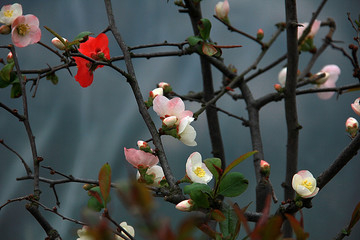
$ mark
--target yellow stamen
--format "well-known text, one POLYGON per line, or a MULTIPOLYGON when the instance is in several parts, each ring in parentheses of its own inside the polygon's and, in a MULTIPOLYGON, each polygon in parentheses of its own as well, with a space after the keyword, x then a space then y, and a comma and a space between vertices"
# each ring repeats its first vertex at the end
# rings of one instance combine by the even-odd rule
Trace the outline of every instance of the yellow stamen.
POLYGON ((311 190, 312 186, 311 182, 307 181, 309 180, 305 180, 300 184, 303 186, 310 190, 311 190))
POLYGON ((4 12, 4 16, 9 18, 12 17, 13 13, 13 10, 8 10, 4 12))
POLYGON ((199 177, 204 177, 205 175, 205 170, 200 167, 197 167, 194 171, 195 174, 199 177))
POLYGON ((17 28, 18 34, 24 36, 29 32, 30 28, 28 24, 20 24, 17 28))

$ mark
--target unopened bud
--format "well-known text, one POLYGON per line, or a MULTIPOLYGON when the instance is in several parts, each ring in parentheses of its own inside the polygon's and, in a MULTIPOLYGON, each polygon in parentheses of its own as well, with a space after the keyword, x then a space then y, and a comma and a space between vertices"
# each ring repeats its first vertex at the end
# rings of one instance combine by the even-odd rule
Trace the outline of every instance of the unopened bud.
POLYGON ((137 144, 139 148, 144 147, 148 147, 148 146, 147 142, 140 140, 136 142, 138 143, 137 144))
POLYGON ((327 72, 319 72, 317 73, 313 76, 310 78, 314 78, 312 79, 319 77, 320 75, 324 75, 325 76, 318 79, 315 80, 315 83, 320 85, 325 83, 329 77, 331 75, 327 72))
POLYGON ((1 26, 0 27, 0 34, 6 35, 11 33, 11 27, 7 25, 3 25, 1 26))
POLYGON ((194 204, 193 200, 189 199, 182 201, 176 205, 176 209, 177 209, 181 211, 187 212, 192 211, 192 210, 194 206, 194 204))
POLYGON ((151 91, 149 95, 150 97, 154 99, 155 97, 159 95, 162 96, 163 94, 163 88, 159 87, 160 88, 157 88, 151 91))
POLYGON ((174 126, 177 121, 178 120, 176 116, 171 116, 169 117, 168 117, 163 120, 163 124, 167 126, 167 127, 171 127, 174 126))
POLYGON ((159 84, 158 82, 158 87, 163 89, 163 92, 164 94, 172 92, 172 87, 170 86, 171 85, 165 82, 160 82, 159 84))
POLYGON ((353 110, 356 114, 360 116, 360 98, 357 98, 351 106, 353 110))
POLYGON ((225 2, 218 2, 215 7, 215 15, 220 19, 226 22, 228 22, 228 15, 230 8, 228 1, 228 0, 223 1, 225 2))
MULTIPOLYGON (((66 46, 56 37, 54 37, 51 42, 52 42, 52 43, 57 49, 61 50, 65 50, 66 48, 66 46)), ((68 42, 67 39, 63 38, 61 38, 65 41, 63 42, 68 42)))
POLYGON ((262 29, 260 29, 262 28, 258 29, 257 34, 257 38, 258 40, 262 40, 264 36, 264 33, 262 29))
POLYGON ((13 56, 12 52, 9 52, 7 56, 7 61, 8 63, 12 63, 14 60, 13 61, 13 56))
POLYGON ((347 120, 345 126, 346 124, 346 130, 351 136, 353 138, 356 136, 358 131, 359 125, 358 121, 354 118, 353 117, 349 117, 347 120))
POLYGON ((283 89, 280 84, 274 84, 274 89, 278 92, 282 92, 283 89))
POLYGON ((263 160, 261 160, 260 163, 260 173, 266 177, 268 177, 270 174, 270 164, 267 162, 263 160))

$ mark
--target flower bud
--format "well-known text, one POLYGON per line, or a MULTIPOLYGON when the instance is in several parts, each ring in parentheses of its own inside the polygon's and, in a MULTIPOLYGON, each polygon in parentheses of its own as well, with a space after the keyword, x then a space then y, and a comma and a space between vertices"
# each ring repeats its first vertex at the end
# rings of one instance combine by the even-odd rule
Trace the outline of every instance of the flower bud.
POLYGON ((8 63, 12 63, 14 60, 13 61, 13 56, 12 52, 9 52, 7 56, 7 61, 8 63))
POLYGON ((163 120, 163 124, 167 126, 167 127, 171 127, 174 126, 177 121, 178 120, 176 116, 171 116, 169 117, 168 117, 163 120))
POLYGON ((139 148, 144 147, 144 148, 148 147, 148 146, 147 142, 140 140, 136 142, 138 143, 137 144, 139 148))
POLYGON ((282 92, 283 89, 280 84, 274 84, 274 89, 278 92, 282 92))
POLYGON ((176 205, 176 209, 177 209, 181 211, 187 212, 192 211, 192 210, 194 206, 194 204, 193 200, 189 199, 182 201, 176 205))
POLYGON ((230 9, 229 5, 228 0, 223 1, 225 2, 218 2, 215 7, 215 15, 220 19, 228 22, 228 14, 230 9))
POLYGON ((351 106, 353 110, 356 114, 360 116, 360 98, 357 98, 351 106))
POLYGON ((346 124, 346 130, 351 136, 353 138, 356 136, 358 131, 359 125, 358 121, 354 118, 353 117, 349 117, 347 120, 345 126, 346 124))
POLYGON ((303 198, 311 198, 315 196, 318 193, 319 189, 316 185, 317 185, 316 179, 313 176, 308 170, 301 170, 293 176, 292 182, 292 186, 299 196, 303 198))
MULTIPOLYGON (((66 46, 56 37, 54 37, 51 42, 52 42, 52 43, 57 49, 61 50, 65 50, 66 48, 66 46)), ((64 42, 68 42, 67 39, 63 38, 64 42)))
POLYGON ((7 25, 3 25, 1 26, 0 27, 0 34, 6 35, 11 33, 11 27, 7 25))
POLYGON ((155 97, 159 95, 162 96, 163 94, 163 88, 159 87, 160 88, 157 88, 151 91, 149 95, 150 97, 154 99, 155 97))
POLYGON ((324 84, 330 76, 330 73, 326 72, 319 72, 317 73, 313 76, 310 78, 316 79, 316 80, 315 81, 316 84, 324 84), (322 74, 325 74, 325 76, 318 79, 317 79, 316 78, 322 74))
POLYGON ((257 34, 257 38, 258 40, 262 40, 264 36, 264 33, 262 29, 260 29, 262 28, 258 29, 257 34))
POLYGON ((270 174, 270 164, 267 162, 263 160, 261 160, 260 163, 260 172, 263 176, 268 177, 270 174))
POLYGON ((163 89, 163 93, 166 94, 172 92, 172 88, 171 85, 165 82, 160 82, 159 84, 158 82, 158 87, 163 89))

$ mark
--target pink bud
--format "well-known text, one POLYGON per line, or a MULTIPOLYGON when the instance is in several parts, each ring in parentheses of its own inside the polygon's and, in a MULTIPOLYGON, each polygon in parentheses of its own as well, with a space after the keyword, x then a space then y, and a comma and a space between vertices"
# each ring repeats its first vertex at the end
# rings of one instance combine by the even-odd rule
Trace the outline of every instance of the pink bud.
POLYGON ((144 147, 144 148, 148 147, 148 146, 147 142, 140 140, 136 142, 138 143, 137 144, 139 148, 144 147))
POLYGON ((182 201, 176 205, 176 209, 180 210, 181 211, 188 212, 192 210, 194 205, 194 203, 191 199, 187 199, 182 201))
POLYGON ((158 82, 158 87, 163 88, 164 90, 164 88, 169 86, 171 85, 165 82, 160 82, 159 84, 158 82))
POLYGON ((346 124, 346 130, 351 136, 353 138, 357 135, 358 127, 359 129, 359 124, 357 120, 355 118, 349 117, 347 120, 345 126, 346 124))
POLYGON ((274 88, 277 92, 281 92, 282 88, 280 84, 274 84, 274 88))
POLYGON ((266 168, 270 167, 270 164, 267 162, 263 160, 261 160, 260 163, 260 167, 262 168, 266 168))
MULTIPOLYGON (((54 37, 51 42, 52 42, 52 43, 57 49, 61 50, 65 50, 66 48, 66 46, 56 37, 54 37)), ((67 39, 63 38, 64 42, 68 42, 67 39)))
POLYGON ((7 56, 7 62, 9 63, 13 62, 13 56, 12 52, 9 52, 7 56))
POLYGON ((260 172, 263 176, 268 177, 269 177, 270 173, 270 164, 267 162, 263 160, 261 160, 260 163, 260 172))
POLYGON ((260 28, 259 30, 258 28, 257 34, 257 38, 258 40, 262 40, 264 36, 264 31, 260 28))
POLYGON ((353 110, 356 114, 360 116, 360 98, 357 98, 351 106, 353 110))
POLYGON ((223 20, 227 20, 228 18, 228 14, 230 9, 229 5, 228 0, 223 1, 225 2, 218 2, 215 7, 215 14, 219 19, 223 20))

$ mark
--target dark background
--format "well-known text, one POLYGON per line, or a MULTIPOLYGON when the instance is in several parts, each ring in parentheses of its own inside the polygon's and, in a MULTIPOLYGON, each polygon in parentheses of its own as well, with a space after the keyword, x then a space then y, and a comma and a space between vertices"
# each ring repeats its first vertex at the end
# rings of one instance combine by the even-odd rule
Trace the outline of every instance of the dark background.
MULTIPOLYGON (((30 118, 40 157, 44 157, 43 165, 52 167, 65 174, 71 174, 77 177, 96 179, 100 167, 108 161, 112 168, 114 181, 126 180, 129 172, 136 173, 124 159, 123 148, 135 147, 137 140, 150 138, 129 87, 124 78, 111 69, 104 68, 96 70, 93 84, 84 90, 65 69, 57 73, 60 80, 57 87, 42 78, 35 98, 29 97, 30 118)), ((325 101, 318 99, 316 95, 303 95, 298 98, 299 123, 304 127, 300 132, 299 169, 309 169, 316 177, 330 164, 350 141, 345 131, 345 120, 351 116, 357 118, 349 105, 358 97, 358 91, 325 101)), ((118 27, 126 43, 131 46, 164 42, 181 42, 193 34, 188 16, 178 12, 178 8, 166 0, 150 1, 132 1, 114 1, 113 5, 118 27)), ((353 209, 360 199, 359 188, 360 159, 357 155, 314 199, 312 209, 304 209, 305 230, 310 232, 310 239, 331 239, 349 222, 353 209)), ((34 14, 39 18, 41 27, 48 26, 67 39, 72 39, 81 31, 91 31, 96 35, 107 27, 107 21, 104 2, 92 0, 62 1, 18 1, 23 7, 23 14, 34 14)), ((169 82, 177 93, 185 94, 190 90, 201 91, 201 77, 198 55, 145 59, 134 59, 136 74, 144 97, 161 81, 169 82)), ((272 166, 271 180, 279 199, 283 200, 283 191, 280 185, 284 179, 285 164, 286 126, 282 102, 270 103, 261 110, 262 136, 264 144, 265 158, 272 166)), ((230 21, 236 27, 254 36, 258 28, 263 28, 266 42, 275 31, 275 24, 285 20, 284 1, 254 0, 230 0, 230 21)), ((216 1, 207 0, 202 2, 204 17, 211 19, 213 26, 210 37, 220 45, 242 44, 242 48, 222 51, 225 63, 235 65, 240 73, 256 59, 260 50, 258 45, 235 33, 228 32, 224 26, 212 17, 216 1)), ((0 239, 44 239, 45 235, 40 227, 24 208, 25 202, 17 202, 3 208, 0 213, 0 239)), ((186 159, 193 151, 199 151, 205 159, 212 156, 205 116, 201 115, 192 125, 196 128, 198 147, 189 147, 170 137, 163 137, 166 153, 177 178, 184 176, 186 159)), ((30 194, 32 190, 32 181, 16 182, 16 178, 25 175, 25 171, 16 156, 0 146, 0 205, 10 199, 30 194)), ((357 0, 329 1, 318 18, 324 22, 330 16, 338 25, 333 39, 341 41, 337 44, 347 49, 355 34, 345 14, 349 11, 354 19, 359 14, 360 4, 357 0)), ((240 121, 219 113, 226 154, 228 162, 251 150, 249 130, 243 127, 240 121)), ((16 150, 27 162, 31 162, 30 148, 24 128, 20 122, 4 110, 0 110, 0 138, 16 150)), ((61 204, 59 211, 66 216, 79 219, 88 198, 81 184, 73 183, 57 186, 61 204)), ((37 44, 17 50, 21 69, 37 69, 60 63, 56 56, 37 44)), ((313 67, 314 74, 327 64, 337 64, 342 70, 337 85, 355 83, 349 61, 338 51, 328 48, 313 67)), ((272 91, 282 64, 249 83, 256 98, 272 91)), ((255 179, 251 158, 236 167, 250 182, 248 190, 241 196, 233 200, 244 206, 255 199, 255 179)), ((50 213, 43 213, 65 239, 76 239, 76 229, 82 227, 66 221, 50 213)), ((244 102, 233 102, 230 97, 225 96, 218 102, 218 106, 239 116, 247 118, 244 102)), ((286 52, 285 33, 283 33, 259 66, 265 66, 286 52)), ((298 1, 298 22, 308 22, 320 1, 298 1)), ((117 200, 113 191, 112 209, 118 222, 125 221, 136 227, 136 221, 117 200)), ((172 216, 175 212, 179 217, 171 217, 174 227, 185 214, 174 210, 174 206, 159 199, 157 216, 172 216)), ((21 111, 21 99, 10 99, 10 89, 0 89, 0 101, 21 111)), ((55 198, 49 186, 41 183, 43 202, 50 207, 55 206, 55 198)), ((110 42, 110 56, 118 56, 122 53, 109 34, 110 42)), ((323 27, 315 38, 316 46, 320 45, 328 29, 323 27)), ((42 28, 42 43, 51 44, 52 35, 42 28)), ((302 53, 300 57, 300 70, 307 64, 310 54, 302 53)), ((221 74, 213 68, 215 86, 220 87, 221 74)), ((360 239, 360 229, 357 225, 348 239, 360 239)), ((195 111, 199 109, 199 104, 186 102, 186 108, 195 111)), ((10 36, 0 36, 1 45, 11 43, 10 36)), ((143 51, 176 50, 172 48, 160 48, 143 51)), ((45 169, 41 169, 41 175, 52 178, 45 169)), ((7 51, 0 49, 0 57, 6 58, 7 51)), ((150 109, 156 123, 161 126, 155 113, 150 109)), ((2 0, 1 5, 14 3, 2 0)), ((76 75, 76 68, 71 68, 72 74, 76 75)), ((254 212, 254 203, 248 208, 254 212)))

